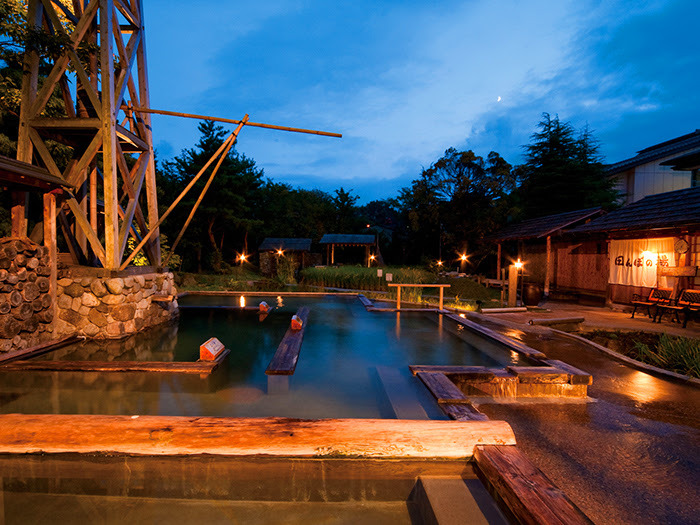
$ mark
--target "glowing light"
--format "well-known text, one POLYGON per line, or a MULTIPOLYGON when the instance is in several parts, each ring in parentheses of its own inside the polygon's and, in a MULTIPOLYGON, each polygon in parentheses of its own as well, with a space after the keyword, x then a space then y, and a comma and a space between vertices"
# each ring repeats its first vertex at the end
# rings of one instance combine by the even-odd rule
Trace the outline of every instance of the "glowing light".
POLYGON ((245 308, 246 304, 246 301, 245 296, 241 295, 239 299, 239 304, 241 308, 245 308))
POLYGON ((514 265, 517 269, 521 269, 523 266, 523 262, 518 258, 517 262, 514 263, 514 265))
POLYGON ((277 251, 277 255, 280 256, 282 256, 284 252, 283 251, 282 249, 278 249, 277 251))
POLYGON ((500 96, 497 97, 497 102, 500 102, 502 99, 502 97, 500 96))
POLYGON ((438 260, 437 263, 438 266, 442 266, 443 264, 444 263, 440 260, 438 260))
POLYGON ((466 315, 464 313, 460 313, 459 316, 459 317, 464 318, 466 318, 466 315))
POLYGON ((370 260, 374 261, 376 258, 376 256, 374 255, 370 255, 370 260))
POLYGON ((460 260, 463 262, 466 262, 467 261, 467 257, 466 253, 465 253, 460 256, 460 260))
POLYGON ((245 262, 247 259, 247 255, 243 253, 239 255, 239 259, 241 262, 245 262))
POLYGON ((370 228, 371 227, 370 224, 366 224, 366 228, 370 228))
POLYGON ((641 255, 642 255, 643 258, 648 259, 653 259, 655 258, 655 254, 653 252, 647 251, 643 251, 641 255))

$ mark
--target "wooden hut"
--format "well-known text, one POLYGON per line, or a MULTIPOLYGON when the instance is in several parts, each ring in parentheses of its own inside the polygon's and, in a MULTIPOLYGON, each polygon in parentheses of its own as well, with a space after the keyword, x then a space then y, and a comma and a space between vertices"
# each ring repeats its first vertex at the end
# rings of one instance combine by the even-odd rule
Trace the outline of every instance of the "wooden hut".
POLYGON ((259 254, 260 269, 263 275, 270 276, 276 275, 277 269, 277 264, 280 257, 290 257, 294 259, 300 268, 304 268, 308 266, 320 263, 320 255, 311 253, 311 239, 307 238, 265 238, 258 248, 259 254))
POLYGON ((359 234, 325 234, 321 239, 320 244, 326 246, 327 264, 331 265, 335 264, 335 251, 336 247, 343 248, 364 248, 364 263, 369 267, 371 255, 374 255, 371 250, 377 251, 377 243, 375 235, 359 234))

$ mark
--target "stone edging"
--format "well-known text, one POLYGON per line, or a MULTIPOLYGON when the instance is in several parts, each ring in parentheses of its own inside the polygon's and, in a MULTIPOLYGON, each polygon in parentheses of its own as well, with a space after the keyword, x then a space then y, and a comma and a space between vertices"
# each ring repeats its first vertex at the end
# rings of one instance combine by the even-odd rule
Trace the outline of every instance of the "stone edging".
POLYGON ((624 363, 632 367, 651 374, 667 379, 688 384, 696 387, 700 387, 700 379, 673 372, 651 365, 639 361, 614 351, 604 346, 589 340, 581 336, 552 328, 548 328, 553 332, 576 340, 587 344, 599 351, 606 354, 616 360, 624 363))

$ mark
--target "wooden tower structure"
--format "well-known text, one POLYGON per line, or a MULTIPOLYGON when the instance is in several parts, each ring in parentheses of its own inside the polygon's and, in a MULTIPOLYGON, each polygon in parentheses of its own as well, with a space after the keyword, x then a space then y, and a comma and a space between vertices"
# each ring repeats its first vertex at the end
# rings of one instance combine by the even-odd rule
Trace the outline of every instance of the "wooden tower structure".
MULTIPOLYGON (((39 86, 39 57, 33 52, 26 53, 25 58, 17 158, 22 161, 40 166, 77 189, 73 192, 65 191, 62 204, 57 211, 59 224, 74 263, 97 266, 117 271, 125 255, 129 237, 133 237, 136 244, 149 235, 143 249, 152 266, 160 266, 160 255, 154 157, 150 114, 134 110, 140 107, 150 108, 142 0, 28 0, 28 18, 30 25, 64 38, 68 43, 63 54, 56 58, 47 77, 39 86), (48 100, 57 89, 64 99, 65 116, 48 118, 46 111, 48 100), (46 141, 55 141, 72 149, 72 157, 62 170, 46 141)), ((27 236, 26 196, 21 192, 13 192, 12 236, 27 236)))

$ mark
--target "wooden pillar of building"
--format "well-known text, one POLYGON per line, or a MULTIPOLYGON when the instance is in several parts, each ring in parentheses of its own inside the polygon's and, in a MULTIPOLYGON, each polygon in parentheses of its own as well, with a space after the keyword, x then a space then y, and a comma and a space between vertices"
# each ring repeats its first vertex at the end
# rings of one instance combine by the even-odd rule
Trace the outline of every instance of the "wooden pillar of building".
POLYGON ((53 190, 55 191, 45 193, 43 197, 43 213, 44 245, 48 250, 50 270, 49 283, 49 296, 51 300, 51 313, 54 317, 56 313, 57 289, 57 238, 56 217, 57 213, 56 194, 61 190, 53 190))
POLYGON ((371 246, 367 245, 365 251, 365 256, 366 264, 369 269, 370 266, 370 247, 371 246))
POLYGON ((334 252, 335 244, 331 244, 331 260, 330 264, 333 265, 334 263, 334 252))
POLYGON ((544 285, 544 296, 548 298, 550 291, 550 286, 552 279, 553 271, 552 254, 551 237, 549 234, 546 239, 546 271, 544 285))

